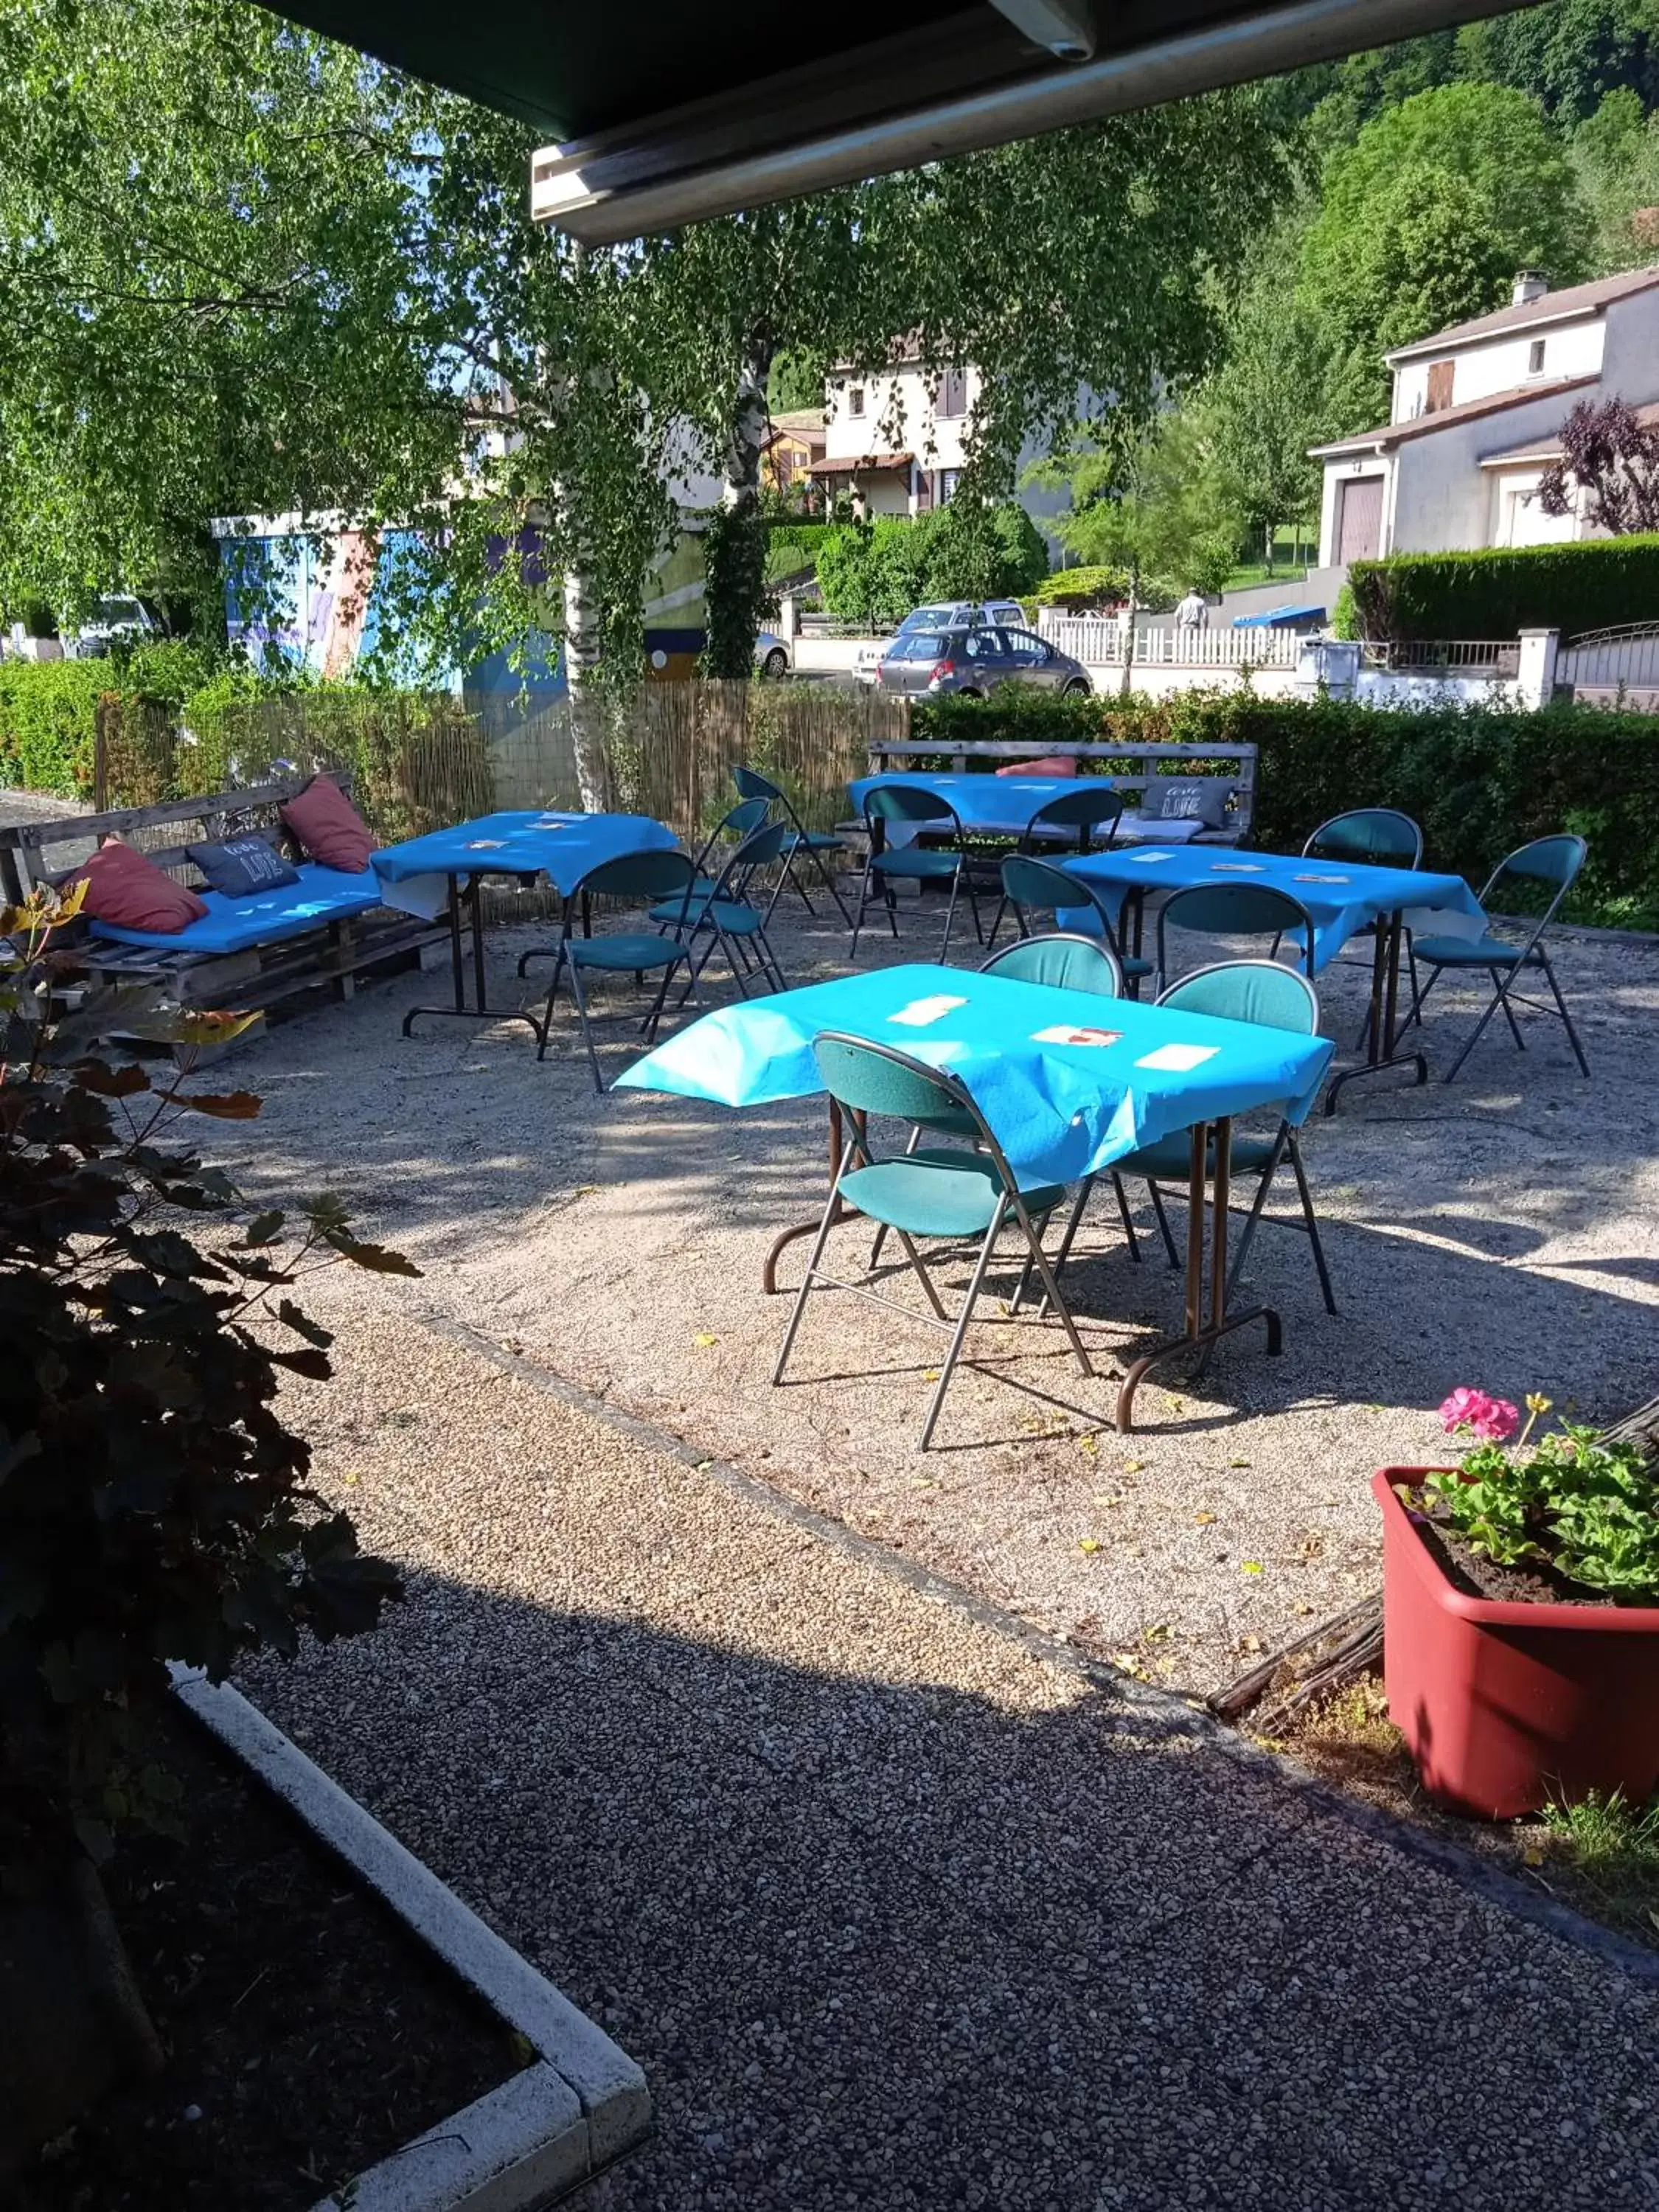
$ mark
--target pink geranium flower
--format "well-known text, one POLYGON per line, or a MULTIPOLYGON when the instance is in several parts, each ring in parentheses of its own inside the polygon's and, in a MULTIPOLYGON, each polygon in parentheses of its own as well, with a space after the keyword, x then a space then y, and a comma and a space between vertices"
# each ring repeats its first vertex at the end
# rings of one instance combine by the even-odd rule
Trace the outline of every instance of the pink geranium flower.
POLYGON ((1439 1408, 1443 1426, 1449 1434, 1466 1429, 1481 1442, 1503 1443, 1514 1434, 1521 1421, 1518 1410, 1513 1403, 1490 1396, 1486 1393, 1463 1385, 1450 1394, 1439 1408))

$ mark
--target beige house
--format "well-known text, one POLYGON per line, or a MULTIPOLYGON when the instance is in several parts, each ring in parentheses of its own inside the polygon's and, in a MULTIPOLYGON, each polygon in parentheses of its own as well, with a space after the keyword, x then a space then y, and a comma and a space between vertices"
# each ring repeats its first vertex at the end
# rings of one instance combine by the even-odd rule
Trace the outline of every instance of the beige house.
POLYGON ((968 367, 937 374, 924 368, 913 337, 896 342, 889 368, 878 375, 858 372, 843 363, 833 367, 826 380, 823 455, 811 472, 830 497, 848 490, 866 516, 915 516, 949 502, 965 459, 964 441, 981 380, 977 368, 968 367))
POLYGON ((1659 404, 1659 265, 1554 292, 1540 276, 1519 276, 1510 306, 1396 349, 1386 356, 1394 378, 1393 416, 1385 426, 1314 449, 1324 469, 1320 565, 1328 568, 1394 552, 1449 550, 1559 541, 1589 533, 1580 514, 1547 516, 1536 500, 1542 471, 1559 453, 1559 432, 1569 411, 1581 401, 1619 397, 1642 410, 1659 404))
POLYGON ((762 480, 766 488, 779 493, 789 493, 811 480, 825 452, 824 410, 821 408, 779 411, 771 416, 769 432, 763 447, 761 465, 762 480))

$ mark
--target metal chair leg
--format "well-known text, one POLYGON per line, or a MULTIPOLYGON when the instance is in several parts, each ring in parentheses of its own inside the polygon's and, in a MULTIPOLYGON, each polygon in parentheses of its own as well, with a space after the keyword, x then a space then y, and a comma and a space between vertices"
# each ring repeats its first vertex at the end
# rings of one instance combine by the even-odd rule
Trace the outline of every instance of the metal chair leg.
POLYGON ((830 1230, 836 1222, 841 1183, 856 1152, 856 1138, 849 1136, 836 1169, 773 1375, 774 1388, 781 1384, 804 1316, 807 1298, 814 1284, 830 1230))
POLYGON ((1337 1315, 1338 1310, 1307 1177, 1294 1130, 1288 1134, 1287 1152, 1296 1179, 1326 1310, 1332 1316, 1337 1315))
POLYGON ((571 986, 577 1008, 580 1030, 589 1060, 596 1093, 603 1094, 605 1087, 590 1024, 586 995, 578 964, 573 960, 568 964, 571 986))
POLYGON ((1412 1003, 1405 1019, 1400 1025, 1396 1034, 1397 1042, 1414 1023, 1421 1026, 1423 1008, 1432 989, 1445 971, 1439 966, 1431 966, 1427 982, 1419 985, 1414 952, 1409 968, 1412 985, 1412 1003))
POLYGON ((924 1261, 914 1241, 906 1232, 896 1230, 894 1233, 897 1236, 910 1266, 921 1282, 923 1291, 936 1317, 948 1325, 948 1316, 933 1281, 927 1273, 924 1261))
POLYGON ((1489 973, 1504 1010, 1513 1039, 1518 1049, 1524 1052, 1527 1048, 1525 1042, 1516 1019, 1513 1009, 1508 999, 1501 972, 1492 969, 1489 973))
POLYGON ((1041 1243, 1041 1226, 1046 1226, 1047 1216, 1042 1225, 1036 1224, 1017 1196, 1012 1202, 1014 1215, 1020 1226, 1028 1247, 1028 1268, 1033 1262, 1043 1282, 1047 1303, 1051 1304, 1060 1320, 1084 1376, 1091 1376, 1094 1371, 1067 1305, 1060 1293, 1055 1274, 1041 1243))
POLYGON ((1178 1269, 1181 1264, 1160 1194, 1156 1183, 1148 1179, 1148 1188, 1169 1264, 1171 1268, 1178 1269))
POLYGON ((972 874, 969 871, 965 876, 964 880, 977 942, 982 950, 986 945, 977 901, 976 891, 972 874))
MULTIPOLYGON (((1500 982, 1492 1000, 1483 1013, 1474 1030, 1461 1049, 1443 1080, 1448 1085, 1453 1081, 1475 1047, 1501 1003, 1506 1013, 1510 1013, 1504 996, 1504 987, 1500 982)), ((1513 1028, 1513 1018, 1510 1012, 1510 1022, 1513 1028)))
POLYGON ((953 920, 962 875, 962 863, 959 858, 951 879, 940 951, 940 964, 948 964, 948 951, 953 920))
POLYGON ((562 939, 556 952, 556 962, 544 1006, 543 1018, 539 1030, 537 1057, 539 1061, 544 1059, 550 1038, 555 1000, 560 976, 565 964, 565 945, 562 939))
POLYGON ((1228 1269, 1227 1299, 1231 1304, 1237 1286, 1242 1280, 1249 1250, 1262 1215, 1268 1192, 1283 1158, 1290 1133, 1287 1124, 1281 1122, 1273 1151, 1260 1174, 1255 1195, 1228 1269))
POLYGON ((1587 1079, 1590 1073, 1586 1055, 1568 1010, 1547 951, 1540 944, 1538 948, 1540 963, 1566 1030, 1582 1073, 1587 1079))
POLYGON ((853 921, 851 943, 849 950, 849 962, 855 962, 859 939, 864 923, 867 905, 873 859, 873 853, 866 855, 866 860, 860 881, 856 912, 853 921))
POLYGON ((980 1249, 972 1275, 921 1432, 920 1449, 927 1451, 942 1407, 944 1398, 957 1364, 972 1315, 981 1292, 993 1249, 1006 1217, 1000 1211, 993 1220, 980 1249))
POLYGON ((1132 1261, 1139 1265, 1141 1256, 1138 1237, 1121 1177, 1114 1170, 1111 1178, 1129 1253, 1132 1261))

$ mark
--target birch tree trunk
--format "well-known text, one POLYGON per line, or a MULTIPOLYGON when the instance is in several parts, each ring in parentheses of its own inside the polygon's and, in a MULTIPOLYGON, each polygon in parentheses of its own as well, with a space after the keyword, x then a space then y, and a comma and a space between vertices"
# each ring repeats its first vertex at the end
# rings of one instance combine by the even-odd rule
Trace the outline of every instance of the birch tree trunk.
POLYGON ((741 371, 732 412, 731 436, 724 467, 723 504, 729 509, 758 508, 761 456, 770 420, 766 390, 770 365, 769 349, 757 347, 745 362, 741 371))
POLYGON ((566 571, 563 587, 564 654, 569 725, 580 805, 585 811, 598 812, 606 810, 610 786, 607 736, 609 703, 597 678, 599 653, 599 604, 591 580, 580 561, 573 560, 566 571))
POLYGON ((1122 672, 1119 688, 1121 696, 1128 697, 1132 689, 1135 638, 1135 616, 1139 605, 1139 568, 1132 563, 1129 574, 1129 587, 1122 628, 1122 672))
POLYGON ((755 645, 765 594, 766 545, 760 510, 761 458, 770 418, 766 393, 773 349, 758 342, 750 349, 741 370, 731 413, 728 440, 722 466, 721 519, 707 543, 705 668, 711 676, 743 681, 753 674, 755 645))

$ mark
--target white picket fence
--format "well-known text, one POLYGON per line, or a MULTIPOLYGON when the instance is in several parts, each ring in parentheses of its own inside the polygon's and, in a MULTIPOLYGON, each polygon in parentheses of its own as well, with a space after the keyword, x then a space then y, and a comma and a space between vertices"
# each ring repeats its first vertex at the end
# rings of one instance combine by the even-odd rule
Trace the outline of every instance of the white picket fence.
MULTIPOLYGON (((1237 629, 1232 628, 1179 629, 1137 629, 1133 642, 1133 663, 1147 668, 1251 669, 1295 670, 1303 639, 1291 631, 1263 628, 1237 629)), ((1041 634, 1060 650, 1091 666, 1121 665, 1123 652, 1123 623, 1101 617, 1054 615, 1044 610, 1038 621, 1041 634)))

